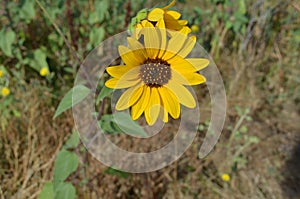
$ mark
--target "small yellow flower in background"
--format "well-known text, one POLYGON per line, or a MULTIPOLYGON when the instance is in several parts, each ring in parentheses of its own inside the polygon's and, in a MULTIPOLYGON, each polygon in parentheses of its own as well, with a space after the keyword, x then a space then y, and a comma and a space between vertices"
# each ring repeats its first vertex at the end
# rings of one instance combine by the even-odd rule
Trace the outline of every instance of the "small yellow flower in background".
POLYGON ((49 72, 47 67, 43 67, 42 69, 41 67, 40 74, 41 76, 45 76, 48 75, 49 72))
POLYGON ((3 72, 4 71, 0 70, 0 79, 3 75, 3 72))
POLYGON ((193 26, 192 24, 191 30, 192 28, 192 32, 197 33, 199 32, 199 27, 198 26, 194 24, 193 26))
POLYGON ((5 97, 10 94, 10 92, 9 88, 5 87, 4 86, 1 90, 1 93, 3 97, 5 97))
POLYGON ((131 107, 131 116, 133 120, 137 120, 143 113, 148 124, 153 125, 159 117, 166 123, 169 115, 174 119, 178 119, 180 115, 180 103, 186 107, 191 108, 196 108, 196 102, 190 91, 184 86, 201 84, 206 81, 205 77, 197 72, 206 67, 209 63, 209 59, 199 58, 186 58, 193 48, 196 43, 196 36, 189 37, 180 31, 172 33, 171 38, 167 37, 167 30, 163 19, 160 19, 155 26, 151 23, 147 21, 143 22, 146 28, 140 28, 139 33, 144 35, 139 40, 135 36, 127 38, 129 47, 119 45, 119 53, 125 65, 111 66, 105 70, 113 77, 104 83, 108 88, 121 89, 128 88, 117 101, 116 110, 124 110, 131 107))
POLYGON ((155 8, 150 11, 147 16, 147 19, 142 21, 141 23, 137 24, 136 28, 142 28, 146 26, 143 26, 143 22, 146 21, 150 22, 155 25, 159 20, 163 19, 165 24, 165 28, 169 29, 170 30, 178 31, 182 29, 183 28, 185 28, 189 31, 185 31, 188 35, 191 31, 189 27, 187 27, 188 21, 186 20, 180 20, 181 15, 179 12, 171 10, 167 10, 171 7, 175 5, 176 1, 177 0, 173 0, 171 3, 163 8, 155 8))
POLYGON ((222 180, 226 182, 230 181, 230 175, 226 173, 224 173, 224 175, 223 173, 221 177, 222 179, 222 180))

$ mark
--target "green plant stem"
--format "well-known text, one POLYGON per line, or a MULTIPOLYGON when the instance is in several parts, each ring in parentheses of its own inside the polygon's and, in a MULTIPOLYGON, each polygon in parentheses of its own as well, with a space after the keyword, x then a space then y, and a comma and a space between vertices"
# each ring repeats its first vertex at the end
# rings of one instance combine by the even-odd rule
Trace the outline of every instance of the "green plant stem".
POLYGON ((247 114, 246 111, 240 118, 238 122, 236 124, 233 130, 232 131, 232 132, 229 139, 229 146, 230 146, 234 136, 236 132, 240 127, 245 118, 246 118, 247 114))

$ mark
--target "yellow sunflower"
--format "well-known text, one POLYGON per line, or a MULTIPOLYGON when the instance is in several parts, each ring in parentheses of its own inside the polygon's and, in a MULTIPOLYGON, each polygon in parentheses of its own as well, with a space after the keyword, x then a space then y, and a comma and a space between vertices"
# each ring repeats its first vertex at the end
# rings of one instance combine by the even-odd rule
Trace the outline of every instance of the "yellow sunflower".
POLYGON ((144 22, 146 27, 141 29, 141 36, 139 40, 134 37, 127 37, 129 47, 121 45, 118 47, 119 53, 125 65, 112 66, 105 69, 113 78, 106 81, 105 85, 110 88, 119 89, 128 88, 121 96, 118 100, 116 106, 116 110, 124 110, 131 107, 131 115, 133 120, 137 120, 143 113, 148 124, 153 125, 159 117, 166 123, 169 115, 175 119, 179 118, 180 114, 180 104, 190 108, 195 108, 196 104, 195 100, 192 95, 184 85, 196 85, 206 82, 205 77, 196 72, 209 64, 209 60, 201 58, 184 58, 191 52, 196 42, 196 37, 189 37, 181 32, 176 32, 170 35, 165 28, 164 20, 160 19, 157 23, 155 28, 151 22, 144 22))
POLYGON ((147 16, 147 19, 143 20, 141 23, 137 24, 136 28, 141 28, 145 27, 144 24, 145 21, 148 21, 155 25, 159 20, 163 19, 165 23, 166 28, 170 30, 180 31, 184 27, 187 31, 188 29, 187 34, 191 32, 190 28, 187 27, 188 21, 186 20, 180 20, 181 15, 179 12, 171 10, 167 10, 171 7, 175 5, 176 1, 177 0, 173 0, 170 4, 163 8, 155 8, 150 11, 147 16))

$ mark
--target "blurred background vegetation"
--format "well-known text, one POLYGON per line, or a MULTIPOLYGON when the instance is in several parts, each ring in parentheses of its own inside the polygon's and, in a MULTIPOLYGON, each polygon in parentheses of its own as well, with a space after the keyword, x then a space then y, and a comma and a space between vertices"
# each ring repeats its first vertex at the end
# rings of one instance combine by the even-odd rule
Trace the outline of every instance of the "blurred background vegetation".
MULTIPOLYGON (((86 55, 102 41, 110 36, 126 30, 132 17, 141 9, 155 6, 162 7, 169 3, 153 0, 146 1, 138 0, 45 0, 40 2, 33 0, 1 0, 0 5, 0 119, 0 198, 51 198, 52 181, 58 178, 65 183, 56 192, 57 198, 75 197, 82 198, 300 198, 300 115, 300 72, 299 68, 300 26, 300 1, 281 0, 179 0, 174 8, 183 13, 183 18, 187 19, 200 44, 208 51, 215 61, 222 75, 227 93, 228 107, 225 127, 217 145, 207 158, 201 160, 196 157, 207 128, 207 121, 202 121, 199 127, 199 133, 192 145, 177 162, 161 170, 145 174, 129 174, 108 168, 93 158, 80 143, 73 131, 73 119, 70 111, 53 120, 55 109, 67 91, 72 88, 77 69, 86 55), (65 157, 69 158, 67 169, 59 173, 60 163, 65 157)), ((204 94, 202 103, 209 103, 209 96, 204 94)))

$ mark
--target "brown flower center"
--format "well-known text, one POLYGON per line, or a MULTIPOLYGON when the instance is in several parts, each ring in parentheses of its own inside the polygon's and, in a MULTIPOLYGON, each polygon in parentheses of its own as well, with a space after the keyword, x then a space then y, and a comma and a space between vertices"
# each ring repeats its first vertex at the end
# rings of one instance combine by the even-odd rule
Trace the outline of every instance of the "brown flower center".
POLYGON ((147 59, 141 67, 140 72, 140 76, 141 78, 147 86, 154 87, 159 87, 163 85, 168 83, 168 82, 171 78, 171 71, 170 64, 167 62, 161 59, 147 59))

